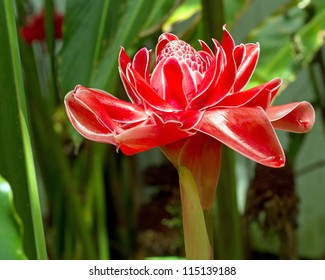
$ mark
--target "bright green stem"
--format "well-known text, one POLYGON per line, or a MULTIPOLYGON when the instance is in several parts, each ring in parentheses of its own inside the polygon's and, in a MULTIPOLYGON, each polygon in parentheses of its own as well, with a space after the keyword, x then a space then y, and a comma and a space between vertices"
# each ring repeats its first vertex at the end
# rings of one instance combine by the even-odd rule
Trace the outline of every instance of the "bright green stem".
POLYGON ((181 198, 182 206, 183 224, 186 258, 192 260, 208 260, 213 258, 211 247, 206 226, 204 214, 202 209, 198 191, 196 183, 190 170, 185 167, 181 166, 178 168, 181 198))
POLYGON ((16 95, 19 111, 21 132, 23 144, 26 170, 28 185, 28 189, 31 211, 36 248, 37 258, 40 259, 47 259, 47 254, 44 235, 41 211, 39 200, 38 190, 35 167, 31 142, 30 140, 28 118, 23 82, 21 65, 19 51, 18 40, 15 23, 13 1, 9 0, 5 0, 4 3, 6 19, 8 28, 8 38, 11 52, 10 53, 13 70, 16 95))
POLYGON ((212 250, 214 250, 214 239, 213 232, 214 234, 213 225, 213 208, 210 209, 204 210, 203 211, 207 232, 209 239, 212 250))
POLYGON ((216 206, 217 210, 216 239, 217 243, 216 250, 217 248, 216 254, 219 259, 244 259, 244 254, 241 224, 240 216, 238 210, 236 192, 235 165, 234 152, 225 146, 223 147, 222 162, 222 168, 217 191, 217 201, 216 206))

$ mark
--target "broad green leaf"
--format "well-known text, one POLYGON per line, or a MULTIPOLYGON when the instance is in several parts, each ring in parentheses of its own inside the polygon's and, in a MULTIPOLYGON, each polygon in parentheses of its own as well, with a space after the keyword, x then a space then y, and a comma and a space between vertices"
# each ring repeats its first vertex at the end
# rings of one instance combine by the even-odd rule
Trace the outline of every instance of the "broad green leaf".
MULTIPOLYGON (((238 18, 236 18, 232 25, 232 22, 229 29, 231 33, 236 42, 236 43, 240 43, 249 42, 247 39, 248 34, 254 29, 262 24, 273 15, 282 8, 286 5, 291 1, 289 0, 273 0, 271 1, 267 0, 249 1, 243 6, 238 18)), ((231 12, 226 10, 227 23, 228 25, 229 14, 231 12)), ((232 4, 227 2, 225 5, 226 9, 232 4)), ((232 0, 228 2, 237 2, 236 5, 238 5, 239 0, 232 0)))
MULTIPOLYGON (((110 42, 101 60, 95 70, 96 70, 92 76, 91 85, 97 87, 110 91, 114 86, 116 78, 118 75, 117 60, 118 62, 118 55, 120 51, 120 47, 123 46, 128 49, 130 49, 132 44, 135 42, 147 19, 145 15, 149 15, 154 1, 150 0, 142 0, 134 1, 130 0, 125 3, 124 8, 125 9, 113 36, 110 38, 110 42)), ((117 3, 110 3, 109 9, 114 9, 114 7, 117 3)), ((110 24, 109 20, 106 24, 110 24)), ((123 8, 120 5, 119 8, 123 8)), ((111 1, 115 2, 119 1, 111 1)))
POLYGON ((154 1, 149 0, 129 1, 104 1, 72 0, 67 2, 66 12, 64 26, 64 36, 62 49, 59 60, 59 78, 62 90, 64 94, 73 89, 75 85, 82 84, 87 86, 96 87, 108 90, 114 88, 116 79, 118 75, 117 62, 121 45, 131 48, 131 44, 135 42, 147 19, 143 14, 149 15, 154 1))
POLYGON ((264 24, 253 31, 250 41, 258 41, 261 45, 261 54, 258 66, 253 77, 256 83, 260 83, 275 77, 281 77, 287 84, 294 80, 299 69, 300 69, 310 62, 316 52, 324 43, 323 34, 325 30, 325 8, 317 10, 315 15, 310 20, 306 20, 307 16, 306 11, 295 6, 282 13, 278 13, 266 20, 264 24))
POLYGON ((86 86, 90 86, 90 79, 94 63, 99 51, 104 28, 105 24, 107 24, 107 18, 108 8, 110 1, 108 0, 99 1, 79 0, 71 0, 67 2, 64 23, 64 33, 62 50, 61 50, 59 62, 59 78, 62 90, 64 94, 73 89, 78 83, 86 86))
POLYGON ((281 14, 277 14, 269 17, 263 25, 252 31, 252 35, 248 40, 254 42, 259 42, 261 46, 261 53, 257 69, 255 73, 264 80, 271 78, 271 74, 274 76, 277 72, 280 77, 284 79, 292 79, 292 72, 289 66, 295 63, 295 56, 291 44, 293 35, 304 25, 304 11, 295 7, 295 8, 286 11, 285 15, 281 14), (274 69, 273 73, 265 69, 274 69))
POLYGON ((1 97, 0 108, 0 127, 1 131, 0 144, 0 172, 10 183, 13 189, 15 203, 18 212, 23 222, 25 231, 24 238, 24 248, 28 258, 46 258, 46 253, 38 195, 38 191, 32 148, 29 133, 29 125, 27 109, 23 84, 23 80, 14 14, 13 1, 8 0, 0 1, 0 43, 1 47, 0 58, 0 67, 1 71, 0 80, 0 93, 1 97))
POLYGON ((26 259, 23 249, 23 240, 22 236, 23 230, 22 223, 15 209, 13 201, 13 196, 12 191, 9 184, 0 176, 0 229, 1 227, 0 236, 0 259, 4 260, 21 259, 26 259))

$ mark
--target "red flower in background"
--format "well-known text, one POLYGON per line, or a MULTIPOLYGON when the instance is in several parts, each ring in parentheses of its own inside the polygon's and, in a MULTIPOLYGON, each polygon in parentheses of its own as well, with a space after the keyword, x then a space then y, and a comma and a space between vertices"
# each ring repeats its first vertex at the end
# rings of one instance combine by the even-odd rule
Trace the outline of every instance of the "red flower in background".
POLYGON ((272 106, 271 102, 278 91, 282 81, 277 78, 253 88, 244 90, 252 75, 259 57, 259 44, 245 44, 236 45, 225 27, 221 44, 213 39, 214 50, 210 49, 205 42, 201 41, 202 50, 196 51, 193 47, 169 33, 161 35, 156 46, 156 62, 153 70, 150 74, 150 51, 144 48, 138 51, 132 61, 122 47, 119 57, 119 69, 121 78, 131 102, 120 100, 104 91, 78 86, 66 96, 65 103, 68 116, 72 124, 84 137, 95 141, 114 144, 126 154, 130 155, 160 146, 168 153, 172 161, 176 161, 185 142, 188 148, 187 155, 199 155, 202 143, 211 142, 217 148, 222 143, 251 159, 261 164, 273 167, 282 167, 285 162, 285 156, 274 129, 280 129, 300 133, 307 132, 312 128, 315 119, 313 107, 307 102, 299 102, 278 106, 272 106))
MULTIPOLYGON (((30 18, 25 26, 21 27, 19 31, 22 38, 29 44, 30 44, 35 40, 41 41, 45 41, 46 36, 45 33, 45 15, 44 10, 41 10, 40 12, 34 15, 30 18)), ((54 12, 53 19, 54 17, 54 32, 55 38, 59 39, 62 38, 63 15, 59 14, 58 12, 54 12)))

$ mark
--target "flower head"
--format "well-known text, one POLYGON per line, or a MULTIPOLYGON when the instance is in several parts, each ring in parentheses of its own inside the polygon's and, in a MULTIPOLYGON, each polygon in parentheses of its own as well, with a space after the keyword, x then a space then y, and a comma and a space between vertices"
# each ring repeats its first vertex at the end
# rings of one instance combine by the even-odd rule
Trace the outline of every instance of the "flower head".
MULTIPOLYGON (((45 13, 43 9, 41 11, 31 17, 26 24, 27 25, 22 26, 19 31, 22 38, 29 44, 36 40, 39 41, 45 41, 45 13)), ((53 16, 54 24, 54 34, 55 38, 62 38, 62 36, 63 16, 57 12, 55 11, 53 16)))
POLYGON ((113 144, 129 156, 156 147, 163 147, 174 164, 184 146, 196 149, 195 145, 188 142, 203 143, 207 138, 209 142, 222 143, 256 162, 273 167, 282 167, 285 162, 285 156, 274 129, 280 129, 298 133, 308 132, 312 127, 315 119, 313 107, 307 102, 299 102, 276 106, 270 105, 282 82, 278 77, 251 89, 244 89, 252 75, 259 57, 259 44, 236 44, 224 26, 222 42, 213 39, 214 49, 210 49, 205 42, 200 41, 202 49, 198 51, 172 34, 166 33, 160 36, 155 51, 156 61, 150 74, 150 51, 145 48, 140 49, 131 60, 122 47, 119 56, 119 72, 126 91, 131 102, 123 101, 101 90, 78 86, 66 95, 65 102, 68 116, 75 128, 85 137, 95 141, 113 144))

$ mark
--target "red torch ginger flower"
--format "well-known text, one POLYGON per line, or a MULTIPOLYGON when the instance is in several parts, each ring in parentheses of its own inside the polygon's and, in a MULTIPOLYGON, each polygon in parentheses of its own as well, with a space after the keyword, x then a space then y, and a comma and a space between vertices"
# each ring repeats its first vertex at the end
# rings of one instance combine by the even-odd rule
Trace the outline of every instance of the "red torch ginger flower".
MULTIPOLYGON (((22 26, 19 31, 20 31, 20 34, 25 41, 29 44, 36 40, 39 41, 45 41, 45 14, 44 10, 41 10, 41 11, 31 17, 25 26, 22 26)), ((59 14, 58 12, 54 12, 53 18, 54 22, 54 34, 55 38, 62 38, 63 15, 59 14)))
POLYGON ((221 142, 250 159, 269 167, 282 167, 285 163, 285 156, 274 129, 280 129, 301 134, 308 131, 313 127, 315 117, 313 107, 307 102, 297 102, 279 106, 272 106, 271 102, 278 91, 282 82, 279 77, 251 89, 244 89, 252 75, 259 57, 259 44, 243 44, 237 45, 225 27, 221 44, 213 39, 214 50, 211 50, 205 42, 201 41, 202 50, 198 51, 169 32, 160 36, 156 48, 156 62, 153 70, 150 74, 150 51, 144 48, 138 51, 132 61, 122 47, 119 56, 119 69, 121 78, 131 102, 120 100, 110 94, 97 89, 90 89, 79 85, 65 97, 65 103, 68 116, 72 124, 84 137, 95 141, 113 144, 127 155, 131 155, 159 146, 169 153, 171 160, 175 162, 185 142, 189 149, 187 155, 198 155, 203 143, 210 142, 212 147, 219 147, 221 142))

